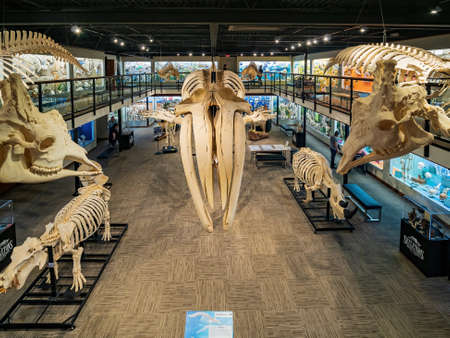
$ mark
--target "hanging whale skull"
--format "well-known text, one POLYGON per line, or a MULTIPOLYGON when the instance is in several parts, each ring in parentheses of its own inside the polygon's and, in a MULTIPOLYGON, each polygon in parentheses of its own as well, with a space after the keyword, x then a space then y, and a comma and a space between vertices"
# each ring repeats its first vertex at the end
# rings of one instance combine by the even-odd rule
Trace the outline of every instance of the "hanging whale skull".
POLYGON ((85 149, 81 147, 72 141, 65 122, 59 112, 54 110, 42 114, 34 105, 19 75, 11 74, 8 79, 0 81, 0 88, 2 103, 0 110, 0 183, 37 183, 46 182, 70 176, 91 175, 98 175, 101 171, 101 167, 87 158, 85 149), (64 160, 71 160, 87 165, 94 170, 85 172, 63 169, 64 160))
POLYGON ((175 107, 177 116, 183 115, 180 134, 180 152, 187 181, 196 210, 203 225, 208 232, 213 232, 213 223, 204 199, 208 201, 210 208, 214 208, 214 184, 213 179, 215 166, 217 166, 222 209, 224 213, 223 218, 223 226, 225 230, 232 224, 236 210, 242 178, 245 156, 245 125, 241 112, 251 113, 250 106, 244 99, 245 93, 244 85, 238 76, 230 71, 199 70, 189 74, 183 84, 182 91, 182 102, 175 107), (198 181, 194 165, 192 146, 192 130, 193 130, 199 181, 198 181))

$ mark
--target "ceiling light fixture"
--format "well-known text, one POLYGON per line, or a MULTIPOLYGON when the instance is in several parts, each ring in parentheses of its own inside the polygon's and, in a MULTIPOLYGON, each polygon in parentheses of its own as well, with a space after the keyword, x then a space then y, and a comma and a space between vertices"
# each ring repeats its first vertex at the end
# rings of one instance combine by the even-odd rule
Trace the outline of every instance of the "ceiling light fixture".
POLYGON ((151 38, 149 40, 150 43, 153 43, 154 40, 151 38))
POLYGON ((309 46, 311 45, 311 41, 309 40, 305 43, 309 46))
POLYGON ((146 49, 145 45, 142 45, 141 48, 141 50, 145 50, 146 49))
POLYGON ((192 56, 194 54, 191 52, 190 51, 189 56, 192 56))
POLYGON ((295 48, 295 46, 293 45, 291 45, 291 49, 294 50, 295 48))
POLYGON ((301 47, 302 45, 299 41, 297 45, 299 47, 301 47))
POLYGON ((146 52, 149 52, 149 48, 146 48, 146 52))
POLYGON ((253 56, 257 56, 257 53, 253 53, 253 56))
POLYGON ((120 43, 120 46, 124 46, 125 44, 122 40, 120 43))
POLYGON ((80 34, 81 33, 81 29, 80 27, 75 25, 76 26, 72 26, 71 29, 71 31, 76 34, 80 34))
POLYGON ((261 56, 264 56, 264 53, 261 53, 261 56))
POLYGON ((288 48, 286 46, 285 51, 288 51, 288 48))
POLYGON ((205 53, 202 53, 202 56, 205 56, 205 53))
POLYGON ((270 52, 270 55, 273 56, 274 54, 274 52, 270 52))
POLYGON ((317 39, 314 39, 313 42, 315 44, 319 43, 318 42, 317 39))
POLYGON ((323 41, 326 42, 330 41, 329 40, 329 36, 327 35, 326 35, 323 37, 323 41))
POLYGON ((180 56, 180 53, 175 54, 178 56, 180 56))
POLYGON ((240 53, 241 58, 244 54, 242 53, 240 53))
POLYGON ((116 38, 114 38, 113 41, 116 45, 118 43, 118 39, 116 38))
POLYGON ((365 27, 361 27, 360 30, 361 33, 365 33, 366 32, 366 28, 365 27))
POLYGON ((277 38, 275 41, 276 45, 277 44, 280 42, 277 38))

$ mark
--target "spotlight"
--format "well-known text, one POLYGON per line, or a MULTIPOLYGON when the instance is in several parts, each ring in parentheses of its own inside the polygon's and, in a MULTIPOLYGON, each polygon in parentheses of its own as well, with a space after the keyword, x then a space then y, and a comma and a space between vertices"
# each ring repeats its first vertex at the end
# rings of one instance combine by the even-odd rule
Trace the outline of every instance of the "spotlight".
POLYGON ((296 45, 299 47, 303 46, 302 45, 300 42, 296 45))
POLYGON ((325 42, 328 42, 329 40, 329 36, 325 35, 323 38, 324 43, 325 42))
POLYGON ((187 55, 191 56, 193 55, 193 54, 192 52, 187 55))
POLYGON ((122 40, 120 43, 120 46, 124 46, 125 44, 122 40))
POLYGON ((292 44, 290 48, 293 50, 295 49, 295 46, 293 45, 292 44))
POLYGON ((274 52, 270 52, 270 55, 273 56, 274 54, 274 52))
POLYGON ((436 9, 432 9, 430 12, 430 14, 434 15, 438 14, 438 11, 436 9))
POLYGON ((264 56, 264 53, 259 54, 262 56, 264 56))
POLYGON ((175 54, 178 56, 180 56, 180 53, 175 54))
POLYGON ((365 33, 366 32, 366 28, 365 27, 361 27, 360 30, 361 33, 365 33))
POLYGON ((205 56, 205 53, 202 53, 202 56, 205 56))
POLYGON ((276 45, 277 44, 280 42, 277 38, 275 41, 276 45))
POLYGON ((71 28, 72 32, 76 34, 80 34, 81 32, 81 28, 77 26, 72 26, 71 28))
POLYGON ((154 40, 151 38, 149 40, 150 43, 153 43, 154 40))
POLYGON ((118 43, 118 39, 116 38, 114 38, 113 41, 116 45, 118 43))
POLYGON ((288 48, 286 46, 285 51, 288 51, 288 48))
POLYGON ((311 45, 311 41, 309 40, 305 43, 309 46, 311 45))
POLYGON ((241 58, 244 54, 242 53, 240 53, 241 58))
POLYGON ((318 42, 315 38, 313 41, 314 44, 317 44, 318 42))
POLYGON ((149 52, 149 48, 146 48, 146 52, 149 52))
POLYGON ((141 47, 141 50, 145 50, 146 48, 143 44, 141 47))
POLYGON ((253 53, 253 56, 257 56, 257 53, 253 53))

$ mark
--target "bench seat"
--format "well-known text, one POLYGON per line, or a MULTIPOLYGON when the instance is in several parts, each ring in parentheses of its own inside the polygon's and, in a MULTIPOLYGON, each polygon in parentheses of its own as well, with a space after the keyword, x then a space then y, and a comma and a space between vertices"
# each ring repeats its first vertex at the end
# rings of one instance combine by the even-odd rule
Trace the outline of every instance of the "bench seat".
POLYGON ((350 195, 349 197, 364 213, 369 221, 373 222, 377 222, 381 220, 382 205, 371 196, 365 191, 357 184, 343 184, 344 189, 348 191, 350 195), (374 217, 369 214, 367 210, 378 210, 378 217, 374 217))
POLYGON ((256 161, 256 165, 258 169, 258 163, 263 163, 278 164, 282 165, 284 168, 286 165, 286 158, 280 153, 275 152, 266 153, 262 153, 258 152, 255 157, 256 161))

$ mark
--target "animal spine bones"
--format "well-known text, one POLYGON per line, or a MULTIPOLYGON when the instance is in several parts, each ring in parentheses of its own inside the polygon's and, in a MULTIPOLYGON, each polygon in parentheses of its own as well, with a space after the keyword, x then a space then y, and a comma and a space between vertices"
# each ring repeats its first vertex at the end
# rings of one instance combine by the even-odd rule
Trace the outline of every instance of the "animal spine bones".
POLYGON ((213 232, 213 223, 202 196, 202 191, 212 209, 214 205, 213 192, 213 176, 214 162, 217 166, 222 207, 224 211, 223 226, 226 229, 231 225, 235 215, 242 177, 245 157, 245 127, 241 112, 250 113, 250 105, 244 100, 245 90, 243 83, 237 75, 230 71, 199 70, 191 73, 186 78, 182 87, 182 102, 176 106, 176 112, 178 116, 183 115, 180 134, 180 152, 187 181, 196 210, 203 225, 209 232, 213 232), (199 186, 192 156, 192 127, 194 132, 195 151, 200 182, 199 186))
MULTIPOLYGON (((110 227, 110 215, 108 205, 110 197, 110 192, 100 184, 96 183, 79 189, 80 195, 73 199, 58 212, 53 222, 46 225, 46 230, 40 238, 27 238, 23 244, 14 248, 11 258, 11 262, 8 266, 0 275, 0 293, 14 287, 18 289, 22 288, 31 271, 37 266, 42 269, 48 258, 46 247, 51 246, 55 263, 66 253, 72 254, 73 264, 73 283, 71 288, 76 292, 82 289, 86 280, 81 271, 81 258, 84 248, 80 244, 98 231, 100 225, 104 222, 105 230, 103 234, 103 240, 108 242, 111 238, 110 227)), ((106 176, 101 175, 99 179, 105 182, 106 176)), ((57 275, 57 265, 55 271, 57 275)))
POLYGON ((164 122, 159 122, 160 126, 166 131, 167 137, 167 146, 171 146, 175 137, 176 129, 176 125, 181 123, 181 118, 176 116, 174 112, 169 110, 161 109, 162 110, 151 111, 143 110, 139 112, 139 115, 144 118, 153 118, 156 120, 161 120, 164 122))
POLYGON ((13 73, 18 73, 26 78, 27 80, 32 82, 28 74, 33 72, 26 66, 26 62, 13 62, 13 58, 17 57, 24 54, 51 54, 58 60, 64 61, 74 65, 86 72, 86 71, 72 54, 52 39, 43 34, 29 31, 4 31, 0 33, 0 67, 0 76, 5 77, 13 73))
POLYGON ((166 80, 170 80, 170 76, 176 77, 174 78, 179 79, 179 73, 178 71, 171 62, 168 62, 164 67, 157 71, 158 75, 162 78, 166 80))
POLYGON ((295 178, 294 181, 294 190, 298 192, 300 189, 299 181, 303 182, 306 192, 306 198, 304 202, 309 203, 312 199, 312 192, 321 189, 330 188, 331 194, 329 200, 335 219, 342 220, 351 217, 349 210, 345 209, 349 203, 345 199, 340 184, 336 183, 332 177, 332 173, 327 160, 323 155, 317 152, 313 151, 309 148, 303 146, 293 157, 293 162, 292 166, 295 178))
POLYGON ((34 105, 19 75, 11 74, 8 79, 0 81, 0 88, 2 103, 0 110, 0 183, 42 183, 70 176, 88 175, 98 175, 101 171, 101 167, 88 159, 84 149, 72 141, 65 122, 57 109, 42 114, 34 105), (80 172, 63 169, 63 162, 67 158, 92 167, 94 171, 80 172))
POLYGON ((450 137, 450 120, 442 108, 428 104, 425 89, 420 85, 396 86, 395 81, 396 60, 379 60, 374 75, 373 91, 369 96, 355 99, 352 106, 352 117, 351 132, 342 149, 343 156, 339 163, 337 173, 344 174, 354 167, 372 161, 389 159, 404 155, 420 147, 431 143, 434 138, 433 134, 427 132, 416 122, 415 117, 420 117, 430 121, 432 127, 446 137, 450 137), (352 160, 358 152, 366 146, 371 146, 373 152, 356 160, 352 160))
POLYGON ((259 72, 256 64, 252 61, 242 72, 241 74, 243 79, 250 80, 250 81, 254 80, 257 76, 262 76, 262 73, 259 72))

